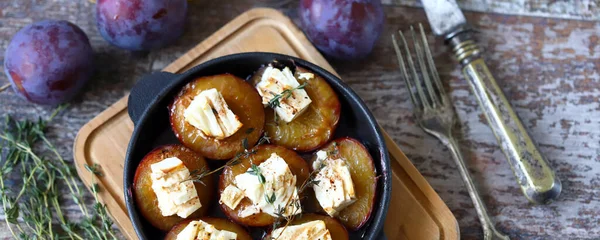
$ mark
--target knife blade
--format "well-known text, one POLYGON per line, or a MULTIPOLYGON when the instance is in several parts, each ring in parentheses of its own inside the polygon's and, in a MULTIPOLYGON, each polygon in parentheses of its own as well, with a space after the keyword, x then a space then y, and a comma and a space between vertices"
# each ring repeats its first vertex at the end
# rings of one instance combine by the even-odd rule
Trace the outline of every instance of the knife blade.
POLYGON ((482 51, 476 43, 473 34, 474 30, 468 26, 465 18, 455 0, 422 0, 426 14, 434 34, 445 37, 446 44, 450 45, 455 57, 462 66, 462 71, 487 119, 488 123, 494 134, 516 178, 517 182, 527 199, 536 204, 546 203, 558 197, 562 189, 562 183, 556 176, 554 171, 526 130, 490 72, 482 56, 482 51))
POLYGON ((462 12, 457 4, 454 0, 423 0, 422 3, 425 9, 428 20, 435 35, 446 35, 463 26, 466 25, 466 20, 462 12))

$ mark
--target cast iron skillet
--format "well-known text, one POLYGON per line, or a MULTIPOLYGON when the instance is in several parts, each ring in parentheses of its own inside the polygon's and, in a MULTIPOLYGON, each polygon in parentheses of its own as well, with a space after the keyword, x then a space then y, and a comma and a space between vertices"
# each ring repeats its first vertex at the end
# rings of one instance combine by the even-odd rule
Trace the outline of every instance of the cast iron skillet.
MULTIPOLYGON (((385 239, 382 230, 390 199, 391 186, 389 157, 385 143, 376 121, 359 96, 347 85, 338 78, 320 67, 300 59, 280 54, 255 52, 230 55, 218 58, 201 64, 181 74, 174 74, 162 72, 147 75, 141 78, 131 91, 128 102, 128 113, 135 126, 127 151, 124 169, 124 192, 127 209, 134 228, 140 239, 155 239, 165 236, 162 232, 150 225, 140 214, 136 206, 132 193, 133 180, 137 166, 144 156, 154 148, 162 144, 179 143, 172 131, 169 124, 167 107, 181 87, 195 78, 201 76, 229 73, 245 79, 261 66, 276 60, 289 66, 297 65, 306 68, 323 77, 337 93, 341 103, 341 117, 334 138, 349 136, 357 139, 364 144, 373 158, 378 176, 377 192, 373 211, 369 221, 358 231, 351 234, 350 239, 385 239)), ((218 206, 202 206, 212 208, 210 216, 225 217, 218 206)), ((261 231, 250 232, 254 238, 261 238, 261 231)), ((225 163, 221 162, 212 163, 211 167, 225 163)))

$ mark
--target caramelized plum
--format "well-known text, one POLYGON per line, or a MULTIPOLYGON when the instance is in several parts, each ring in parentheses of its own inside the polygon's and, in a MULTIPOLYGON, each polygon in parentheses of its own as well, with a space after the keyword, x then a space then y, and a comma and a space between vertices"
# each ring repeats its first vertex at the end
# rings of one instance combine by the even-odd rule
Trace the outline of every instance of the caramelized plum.
MULTIPOLYGON (((237 240, 250 240, 252 239, 248 232, 241 226, 226 219, 207 217, 203 217, 199 219, 205 222, 214 226, 218 230, 224 230, 236 233, 237 235, 237 240)), ((199 220, 197 219, 190 219, 181 222, 177 224, 169 231, 164 239, 167 240, 176 240, 179 233, 193 220, 199 220)))
MULTIPOLYGON (((305 90, 312 101, 307 110, 294 120, 288 123, 280 119, 275 119, 275 113, 273 109, 269 108, 265 109, 266 121, 265 129, 267 134, 271 139, 274 144, 281 145, 294 150, 302 152, 311 151, 321 146, 327 142, 332 138, 340 117, 340 102, 335 92, 323 78, 315 74, 314 77, 307 80, 298 76, 302 73, 313 73, 305 69, 297 66, 294 73, 300 84, 306 83, 305 90)), ((264 67, 252 76, 253 86, 260 82, 264 67)))
MULTIPOLYGON (((255 147, 256 153, 240 158, 240 163, 232 166, 225 167, 220 177, 219 188, 219 198, 220 195, 226 187, 233 183, 235 176, 246 172, 250 168, 252 164, 258 165, 268 159, 272 153, 275 153, 285 160, 291 171, 297 178, 297 187, 301 186, 309 176, 309 167, 305 160, 293 151, 281 146, 269 145, 262 145, 255 147)), ((259 213, 244 218, 239 216, 243 209, 251 205, 252 203, 248 198, 244 198, 235 209, 231 209, 223 204, 220 205, 223 211, 228 217, 234 221, 247 226, 261 227, 271 225, 276 219, 267 213, 259 213)))
MULTIPOLYGON (((330 233, 333 240, 348 240, 349 238, 348 232, 344 226, 337 220, 331 217, 318 214, 311 213, 307 214, 303 214, 302 217, 294 219, 289 225, 297 225, 312 221, 320 220, 324 221, 326 226, 330 233)), ((273 235, 272 237, 269 233, 264 239, 272 239, 273 235)))
MULTIPOLYGON (((336 218, 340 220, 346 227, 352 230, 356 230, 363 226, 368 220, 372 212, 375 198, 377 181, 376 170, 374 166, 373 160, 368 151, 360 142, 352 138, 347 137, 345 138, 336 139, 321 149, 330 153, 333 153, 346 160, 348 165, 353 182, 357 200, 352 204, 341 211, 336 218)), ((320 207, 318 202, 312 204, 320 207)), ((314 161, 316 156, 310 162, 314 161)))
MULTIPOLYGON (((160 230, 167 231, 176 224, 184 219, 176 215, 166 217, 162 215, 157 203, 157 197, 152 188, 151 171, 150 165, 170 157, 178 157, 190 171, 198 170, 199 171, 203 168, 208 168, 207 163, 203 157, 191 150, 181 145, 164 145, 153 150, 145 156, 138 166, 134 177, 133 192, 138 209, 148 222, 160 230)), ((215 185, 214 178, 208 177, 203 179, 203 183, 194 183, 202 207, 187 218, 197 218, 206 215, 214 198, 214 189, 215 185)))
POLYGON ((208 158, 212 159, 223 160, 233 158, 235 154, 244 150, 243 143, 243 139, 247 139, 249 146, 256 144, 262 134, 265 120, 264 110, 261 99, 257 91, 249 84, 243 80, 230 74, 222 74, 220 75, 200 77, 185 85, 181 90, 169 107, 170 111, 170 121, 172 129, 179 140, 186 146, 208 158), (217 89, 222 95, 227 104, 243 125, 235 134, 227 138, 220 140, 204 136, 201 131, 190 124, 184 118, 184 111, 189 105, 196 95, 202 91, 213 88, 217 89))

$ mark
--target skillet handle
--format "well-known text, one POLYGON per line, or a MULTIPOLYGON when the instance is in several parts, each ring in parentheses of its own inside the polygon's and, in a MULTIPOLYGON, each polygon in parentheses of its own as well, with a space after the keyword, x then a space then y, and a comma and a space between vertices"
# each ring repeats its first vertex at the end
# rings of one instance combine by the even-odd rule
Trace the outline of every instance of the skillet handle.
POLYGON ((141 77, 131 90, 128 100, 128 113, 135 126, 142 115, 149 106, 149 105, 158 95, 177 75, 172 73, 164 72, 154 72, 156 73, 147 74, 141 77))

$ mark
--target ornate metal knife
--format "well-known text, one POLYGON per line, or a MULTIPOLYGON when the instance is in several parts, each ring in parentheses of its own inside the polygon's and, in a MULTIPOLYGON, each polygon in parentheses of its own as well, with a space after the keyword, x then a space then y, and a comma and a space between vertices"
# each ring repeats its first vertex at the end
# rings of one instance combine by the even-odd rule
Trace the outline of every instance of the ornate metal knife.
POLYGON ((545 158, 541 154, 525 129, 493 77, 481 56, 482 51, 475 42, 473 35, 474 30, 466 23, 466 19, 454 0, 422 0, 428 19, 434 34, 444 37, 447 44, 453 49, 454 57, 461 63, 463 75, 469 83, 503 152, 507 159, 525 196, 532 202, 538 204, 546 203, 559 196, 562 188, 561 182, 557 177, 545 158))

